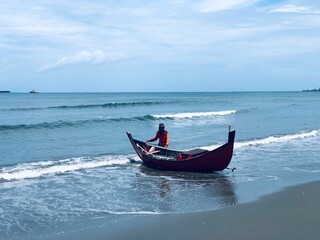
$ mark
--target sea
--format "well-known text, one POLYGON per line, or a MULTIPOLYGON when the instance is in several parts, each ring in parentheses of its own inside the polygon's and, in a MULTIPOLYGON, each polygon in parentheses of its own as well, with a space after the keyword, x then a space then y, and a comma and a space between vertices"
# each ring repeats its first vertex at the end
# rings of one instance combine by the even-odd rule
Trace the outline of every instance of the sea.
POLYGON ((255 201, 263 196, 297 184, 320 180, 320 92, 241 92, 133 93, 20 93, 0 94, 0 239, 57 239, 65 233, 112 227, 120 220, 131 216, 197 212, 216 210, 227 206, 255 201), (236 132, 234 154, 228 169, 221 172, 203 173, 172 172, 154 170, 144 166, 134 151, 127 138, 126 131, 130 131, 135 139, 146 140, 155 136, 159 123, 164 123, 170 137, 170 148, 186 150, 196 148, 213 149, 227 142, 229 125, 236 132))

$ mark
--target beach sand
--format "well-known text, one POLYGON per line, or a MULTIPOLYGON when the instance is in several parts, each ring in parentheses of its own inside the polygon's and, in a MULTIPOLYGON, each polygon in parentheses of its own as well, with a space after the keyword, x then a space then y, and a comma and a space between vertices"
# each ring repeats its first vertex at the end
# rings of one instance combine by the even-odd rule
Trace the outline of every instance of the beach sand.
POLYGON ((264 197, 254 202, 234 205, 214 211, 195 213, 134 216, 118 223, 112 227, 96 229, 91 231, 84 231, 68 235, 60 236, 59 239, 91 239, 89 240, 104 239, 116 240, 123 239, 137 239, 141 240, 146 239, 150 240, 155 239, 173 239, 177 240, 182 239, 253 239, 258 240, 269 239, 279 239, 283 240, 288 239, 320 239, 320 182, 314 182, 287 188, 281 191, 264 197))

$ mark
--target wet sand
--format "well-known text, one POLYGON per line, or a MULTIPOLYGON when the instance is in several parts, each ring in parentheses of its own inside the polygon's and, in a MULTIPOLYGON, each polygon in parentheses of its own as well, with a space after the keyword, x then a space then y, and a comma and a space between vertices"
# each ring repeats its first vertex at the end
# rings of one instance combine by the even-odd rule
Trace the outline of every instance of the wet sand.
POLYGON ((196 239, 257 239, 262 240, 279 239, 283 240, 288 239, 320 239, 320 181, 287 188, 282 191, 266 196, 255 202, 235 205, 214 211, 197 213, 155 215, 143 216, 133 216, 110 227, 80 232, 76 234, 62 236, 58 239, 89 239, 94 240, 99 239, 137 239, 141 240, 146 239, 150 240, 155 239, 173 239, 177 240, 196 239))

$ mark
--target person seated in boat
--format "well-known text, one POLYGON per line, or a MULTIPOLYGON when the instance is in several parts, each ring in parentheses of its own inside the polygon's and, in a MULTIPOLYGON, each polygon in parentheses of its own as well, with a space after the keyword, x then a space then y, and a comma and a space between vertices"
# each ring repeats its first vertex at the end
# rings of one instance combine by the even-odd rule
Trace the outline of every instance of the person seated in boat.
POLYGON ((146 141, 146 143, 151 142, 153 142, 159 139, 158 145, 165 148, 168 148, 169 142, 169 135, 167 131, 165 129, 165 125, 162 123, 160 123, 159 126, 159 130, 157 132, 155 137, 146 141))

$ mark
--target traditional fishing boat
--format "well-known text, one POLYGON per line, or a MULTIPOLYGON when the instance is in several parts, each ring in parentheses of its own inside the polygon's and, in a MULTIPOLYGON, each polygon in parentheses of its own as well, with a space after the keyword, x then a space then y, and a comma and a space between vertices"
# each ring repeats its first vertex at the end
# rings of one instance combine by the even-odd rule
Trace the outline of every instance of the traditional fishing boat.
POLYGON ((134 149, 145 165, 151 168, 160 170, 173 171, 200 172, 209 172, 222 171, 227 168, 232 158, 233 152, 235 135, 235 131, 230 131, 229 127, 228 142, 217 148, 211 151, 203 149, 198 148, 187 151, 182 151, 169 149, 158 146, 152 145, 142 141, 133 138, 131 133, 127 131, 127 135, 134 149))

